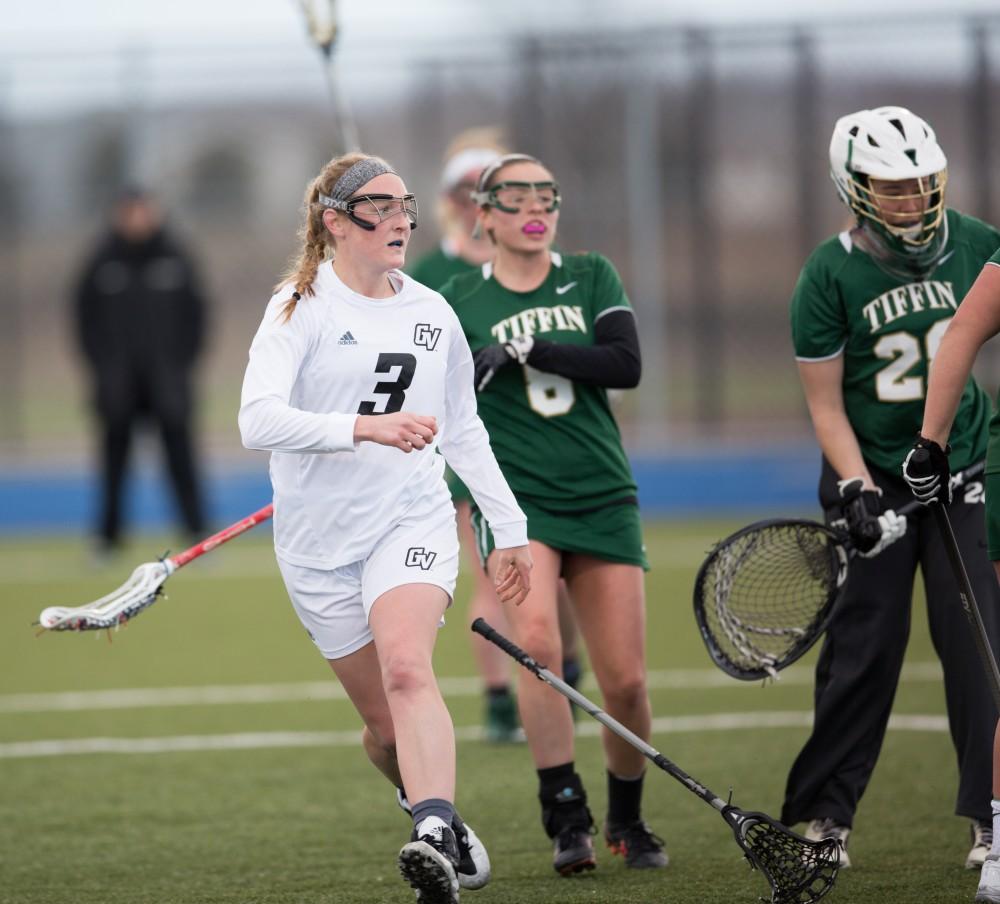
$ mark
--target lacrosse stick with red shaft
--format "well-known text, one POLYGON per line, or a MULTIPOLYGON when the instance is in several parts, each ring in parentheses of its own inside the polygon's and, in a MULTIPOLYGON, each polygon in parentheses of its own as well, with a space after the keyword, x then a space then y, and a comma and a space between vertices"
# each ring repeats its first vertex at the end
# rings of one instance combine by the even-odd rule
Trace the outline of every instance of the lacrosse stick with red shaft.
POLYGON ((139 565, 125 583, 113 592, 90 603, 77 607, 56 606, 45 608, 40 614, 38 623, 43 629, 55 631, 71 630, 78 631, 108 629, 122 625, 152 605, 161 594, 163 585, 174 572, 190 562, 272 517, 274 505, 270 504, 175 556, 139 565))

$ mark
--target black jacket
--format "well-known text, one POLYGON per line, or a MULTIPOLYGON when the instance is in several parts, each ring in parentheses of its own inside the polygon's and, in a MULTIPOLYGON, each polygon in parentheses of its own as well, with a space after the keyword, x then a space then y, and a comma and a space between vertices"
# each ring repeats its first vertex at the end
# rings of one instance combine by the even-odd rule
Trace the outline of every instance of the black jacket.
POLYGON ((154 413, 181 416, 190 405, 189 373, 202 347, 205 327, 205 305, 191 258, 163 228, 143 243, 131 243, 112 232, 99 245, 84 267, 75 296, 75 327, 80 346, 93 371, 99 411, 106 415, 124 414, 137 408, 150 408, 154 413))

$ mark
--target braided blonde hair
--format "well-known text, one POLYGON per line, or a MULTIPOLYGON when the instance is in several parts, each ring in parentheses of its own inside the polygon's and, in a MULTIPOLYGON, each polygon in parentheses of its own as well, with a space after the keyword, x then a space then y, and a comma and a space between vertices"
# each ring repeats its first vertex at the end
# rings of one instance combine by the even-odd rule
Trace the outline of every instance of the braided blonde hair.
POLYGON ((286 321, 291 317, 298 302, 304 297, 315 295, 312 286, 320 265, 335 256, 336 247, 335 240, 323 223, 323 213, 329 209, 318 201, 319 193, 330 195, 341 176, 354 164, 370 156, 360 152, 352 152, 329 161, 307 187, 303 203, 304 221, 298 233, 302 249, 293 259, 275 287, 275 293, 291 283, 293 287, 292 297, 284 304, 282 312, 286 321))

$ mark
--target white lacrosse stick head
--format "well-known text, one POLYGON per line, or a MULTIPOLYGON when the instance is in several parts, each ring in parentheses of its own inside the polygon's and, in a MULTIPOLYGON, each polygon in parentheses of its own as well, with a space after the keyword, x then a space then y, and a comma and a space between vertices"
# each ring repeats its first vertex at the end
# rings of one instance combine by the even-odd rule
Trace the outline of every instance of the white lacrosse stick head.
POLYGON ((54 606, 45 608, 39 616, 39 624, 45 630, 96 630, 120 626, 155 602, 165 581, 176 569, 176 564, 170 559, 140 564, 123 585, 111 593, 83 606, 75 607, 54 606))

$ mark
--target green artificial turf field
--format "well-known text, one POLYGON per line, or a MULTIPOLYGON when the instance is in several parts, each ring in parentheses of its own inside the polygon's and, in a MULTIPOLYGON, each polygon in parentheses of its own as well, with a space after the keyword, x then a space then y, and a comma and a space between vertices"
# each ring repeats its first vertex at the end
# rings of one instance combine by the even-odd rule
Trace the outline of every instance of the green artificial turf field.
MULTIPOLYGON (((36 636, 30 624, 45 605, 86 602, 121 584, 133 566, 163 551, 164 540, 136 540, 121 561, 98 569, 88 563, 79 539, 7 541, 0 545, 0 902, 23 904, 271 904, 411 902, 414 895, 396 874, 395 855, 410 831, 390 788, 367 762, 358 744, 359 720, 296 620, 276 571, 267 532, 243 537, 180 571, 167 585, 169 595, 107 642, 105 634, 36 636)), ((755 902, 769 890, 761 875, 750 873, 728 828, 715 811, 655 767, 647 775, 644 816, 667 842, 671 866, 654 874, 629 872, 600 845, 596 872, 566 880, 556 876, 539 822, 534 774, 524 745, 491 746, 478 738, 482 707, 473 671, 461 587, 436 651, 437 669, 458 730, 459 808, 490 849, 495 880, 482 891, 463 893, 462 901, 489 904, 755 902)), ((774 685, 740 684, 712 668, 691 616, 691 586, 697 566, 712 542, 739 525, 731 521, 649 525, 647 539, 653 568, 648 577, 650 678, 656 747, 719 795, 778 816, 786 772, 808 730, 813 653, 774 685)), ((830 902, 971 902, 978 876, 962 868, 968 845, 968 825, 952 814, 957 770, 944 720, 941 681, 918 602, 908 662, 881 760, 857 817, 850 849, 855 866, 840 877, 830 902)), ((606 796, 596 722, 582 715, 577 757, 599 821, 606 796)), ((599 700, 590 680, 583 691, 599 700)))

